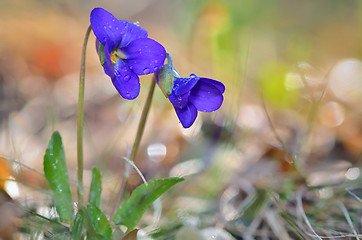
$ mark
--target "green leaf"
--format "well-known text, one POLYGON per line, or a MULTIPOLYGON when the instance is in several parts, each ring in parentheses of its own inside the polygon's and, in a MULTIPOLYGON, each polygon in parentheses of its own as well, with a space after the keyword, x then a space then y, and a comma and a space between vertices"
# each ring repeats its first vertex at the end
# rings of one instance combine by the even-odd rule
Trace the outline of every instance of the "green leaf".
POLYGON ((77 240, 81 240, 82 238, 82 233, 84 222, 84 216, 82 211, 78 211, 78 212, 75 218, 72 229, 72 239, 77 240))
POLYGON ((44 163, 43 161, 45 177, 49 183, 51 189, 54 194, 55 199, 56 209, 60 217, 61 221, 71 221, 73 216, 73 201, 70 188, 69 182, 68 171, 66 163, 64 149, 60 135, 58 131, 54 132, 48 145, 48 147, 44 156, 44 163))
POLYGON ((159 179, 150 180, 147 186, 143 184, 137 187, 132 193, 129 199, 120 207, 116 213, 113 218, 113 222, 117 225, 125 225, 127 228, 127 232, 133 229, 137 224, 147 209, 153 202, 174 185, 184 180, 184 178, 172 177, 171 178, 159 179))
POLYGON ((78 208, 78 213, 84 216, 84 221, 86 232, 87 239, 94 240, 99 240, 108 239, 103 236, 97 233, 93 225, 92 220, 88 212, 87 208, 83 207, 85 206, 80 206, 79 210, 78 208))
POLYGON ((97 234, 98 234, 102 236, 102 239, 112 239, 112 230, 107 218, 101 210, 96 206, 92 204, 88 204, 87 206, 87 210, 93 226, 97 234))
POLYGON ((100 208, 101 194, 102 190, 102 186, 101 175, 98 169, 97 168, 93 168, 92 171, 92 180, 90 189, 88 202, 99 208, 100 208))

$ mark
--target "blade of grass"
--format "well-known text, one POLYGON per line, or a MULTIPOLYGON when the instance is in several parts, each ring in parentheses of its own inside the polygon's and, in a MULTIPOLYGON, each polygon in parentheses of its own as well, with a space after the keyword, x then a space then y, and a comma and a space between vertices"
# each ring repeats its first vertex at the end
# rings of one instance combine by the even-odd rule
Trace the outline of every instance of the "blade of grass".
POLYGON ((323 239, 315 232, 315 231, 309 221, 305 213, 302 203, 302 197, 300 193, 297 193, 296 199, 297 201, 297 209, 302 216, 307 225, 314 235, 315 237, 321 240, 323 239))
POLYGON ((282 147, 284 151, 288 154, 291 160, 290 164, 292 164, 303 179, 306 180, 306 176, 305 174, 299 166, 296 157, 288 148, 276 130, 268 111, 266 107, 265 100, 262 94, 262 104, 268 121, 271 129, 275 137, 279 143, 282 147))
POLYGON ((29 213, 33 215, 43 219, 51 223, 53 223, 62 227, 68 230, 69 228, 61 223, 57 221, 46 217, 33 211, 29 211, 29 213))
POLYGON ((354 227, 350 217, 348 211, 343 203, 340 203, 339 206, 343 213, 349 225, 350 226, 353 233, 353 234, 357 235, 354 237, 358 240, 359 240, 361 239, 357 236, 358 234, 355 228, 354 227))
POLYGON ((17 164, 30 170, 33 171, 38 174, 42 176, 44 176, 44 174, 36 169, 33 168, 21 162, 7 157, 2 155, 0 155, 0 158, 2 158, 10 162, 17 164))

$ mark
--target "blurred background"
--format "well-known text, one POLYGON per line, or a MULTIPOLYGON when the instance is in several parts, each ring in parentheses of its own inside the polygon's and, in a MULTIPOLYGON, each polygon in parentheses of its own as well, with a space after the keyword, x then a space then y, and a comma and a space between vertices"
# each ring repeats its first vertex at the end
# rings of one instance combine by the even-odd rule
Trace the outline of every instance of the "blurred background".
MULTIPOLYGON (((143 219, 144 233, 152 232, 154 239, 224 239, 312 239, 313 233, 306 222, 311 221, 321 236, 332 237, 348 234, 361 234, 362 196, 360 167, 362 147, 362 2, 357 0, 322 0, 318 1, 272 0, 267 1, 255 0, 174 0, 92 1, 76 0, 1 0, 0 5, 0 156, 0 185, 4 193, 2 209, 9 209, 6 204, 12 199, 25 208, 35 208, 40 214, 52 216, 51 200, 42 172, 43 156, 52 132, 57 130, 62 134, 71 180, 76 180, 76 116, 80 60, 84 36, 89 23, 89 14, 94 7, 103 7, 118 18, 138 23, 148 31, 150 37, 161 43, 174 58, 174 65, 182 76, 188 76, 192 73, 222 81, 226 87, 223 106, 215 113, 200 113, 194 125, 189 129, 183 129, 171 105, 158 88, 156 90, 151 111, 136 162, 147 179, 171 176, 185 176, 187 180, 163 198, 163 212, 161 220, 154 219, 152 209, 143 219)), ((91 34, 87 50, 85 102, 85 184, 89 186, 92 167, 97 166, 103 174, 103 208, 109 212, 124 171, 123 156, 127 155, 133 143, 144 102, 152 76, 141 76, 141 95, 133 102, 120 98, 109 78, 104 73, 95 50, 95 36, 91 34)), ((16 208, 11 213, 14 218, 0 218, 0 236, 21 237, 8 229, 24 226, 23 212, 16 208)), ((130 191, 141 183, 140 177, 134 172, 127 183, 130 191)))

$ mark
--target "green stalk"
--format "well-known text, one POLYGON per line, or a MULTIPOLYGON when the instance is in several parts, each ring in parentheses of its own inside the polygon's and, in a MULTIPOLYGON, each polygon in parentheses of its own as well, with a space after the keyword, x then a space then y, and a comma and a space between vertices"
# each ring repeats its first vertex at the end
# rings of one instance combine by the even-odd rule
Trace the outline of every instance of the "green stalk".
POLYGON ((84 114, 84 100, 85 72, 86 50, 89 37, 91 30, 92 30, 90 25, 86 32, 84 40, 82 52, 80 72, 79 89, 78 103, 77 120, 77 163, 78 167, 77 174, 77 185, 78 203, 81 204, 83 203, 83 136, 84 114))
MULTIPOLYGON (((153 76, 146 101, 142 112, 135 139, 129 159, 132 163, 135 159, 139 146, 144 130, 146 122, 149 112, 151 105, 156 82, 155 76, 153 76)), ((124 189, 129 176, 129 174, 126 169, 124 177, 116 197, 110 219, 113 219, 113 217, 121 201, 123 194, 124 189)))
POLYGON ((136 136, 129 159, 134 162, 139 146, 144 130, 146 122, 151 105, 154 91, 156 82, 155 77, 153 77, 146 101, 143 109, 136 136))

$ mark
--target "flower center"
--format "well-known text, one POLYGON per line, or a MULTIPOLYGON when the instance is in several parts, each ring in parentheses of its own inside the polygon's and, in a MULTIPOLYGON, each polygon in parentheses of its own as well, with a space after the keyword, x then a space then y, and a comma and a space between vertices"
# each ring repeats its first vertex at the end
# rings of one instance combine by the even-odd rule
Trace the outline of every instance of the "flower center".
POLYGON ((116 49, 112 50, 112 51, 110 55, 111 60, 114 66, 116 64, 116 60, 118 59, 122 59, 122 60, 126 59, 126 55, 119 49, 116 49))

